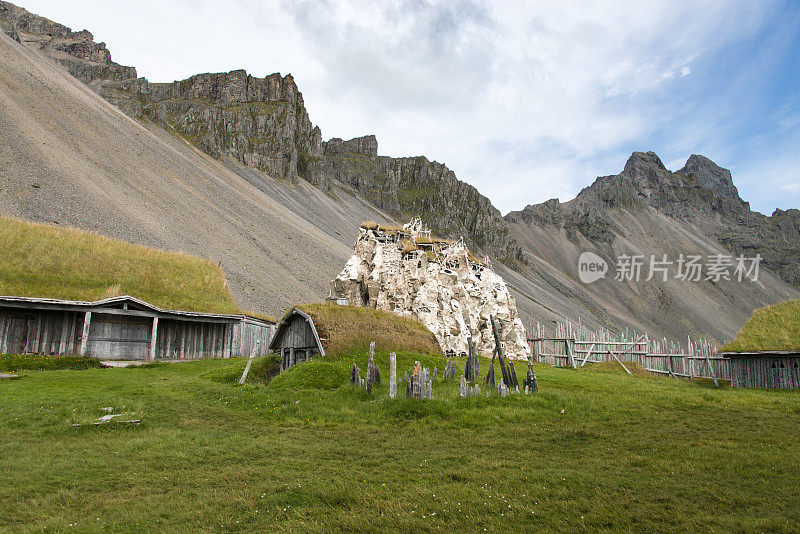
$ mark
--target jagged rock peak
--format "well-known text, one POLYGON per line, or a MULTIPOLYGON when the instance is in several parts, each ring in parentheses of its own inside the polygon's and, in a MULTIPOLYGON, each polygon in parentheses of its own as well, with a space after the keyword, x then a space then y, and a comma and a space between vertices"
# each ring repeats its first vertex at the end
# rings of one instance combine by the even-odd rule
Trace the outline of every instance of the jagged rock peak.
POLYGON ((632 154, 627 161, 623 172, 629 173, 630 174, 642 169, 649 168, 656 168, 660 170, 666 171, 666 168, 658 156, 653 151, 643 152, 637 152, 632 152, 632 154))
POLYGON ((11 3, 0 0, 0 21, 2 21, 6 31, 21 32, 65 38, 83 38, 84 34, 90 33, 85 30, 78 32, 74 32, 68 27, 32 13, 11 3))
POLYGON ((695 177, 702 186, 724 196, 739 198, 737 189, 733 183, 731 172, 727 169, 721 167, 705 156, 692 154, 687 161, 684 167, 676 172, 677 173, 695 177))
POLYGON ((324 144, 324 153, 328 155, 344 153, 355 153, 373 156, 377 156, 378 144, 375 135, 367 135, 344 141, 340 138, 332 138, 324 144))

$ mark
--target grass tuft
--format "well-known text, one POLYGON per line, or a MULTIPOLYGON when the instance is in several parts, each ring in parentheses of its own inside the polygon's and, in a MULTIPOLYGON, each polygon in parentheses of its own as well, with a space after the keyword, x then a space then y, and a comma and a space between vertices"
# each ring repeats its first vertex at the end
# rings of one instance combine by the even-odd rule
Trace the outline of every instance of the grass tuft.
POLYGON ((99 360, 87 357, 67 355, 61 356, 21 355, 9 354, 0 354, 0 371, 5 372, 12 372, 24 370, 82 370, 100 368, 105 367, 99 360))

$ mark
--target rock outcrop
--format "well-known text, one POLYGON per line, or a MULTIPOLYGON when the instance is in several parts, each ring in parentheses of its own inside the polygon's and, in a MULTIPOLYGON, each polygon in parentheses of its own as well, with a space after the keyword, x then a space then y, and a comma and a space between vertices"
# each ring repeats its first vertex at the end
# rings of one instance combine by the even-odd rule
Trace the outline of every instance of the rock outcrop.
POLYGON ((430 231, 424 228, 418 218, 400 228, 394 228, 367 223, 360 228, 353 254, 342 271, 331 283, 331 298, 348 298, 350 305, 367 306, 417 318, 433 332, 444 351, 461 355, 468 353, 468 340, 473 338, 480 353, 490 357, 495 347, 490 317, 498 318, 505 351, 509 358, 526 359, 529 350, 523 324, 517 314, 516 304, 505 283, 487 264, 472 256, 462 240, 452 242, 430 237, 430 231))

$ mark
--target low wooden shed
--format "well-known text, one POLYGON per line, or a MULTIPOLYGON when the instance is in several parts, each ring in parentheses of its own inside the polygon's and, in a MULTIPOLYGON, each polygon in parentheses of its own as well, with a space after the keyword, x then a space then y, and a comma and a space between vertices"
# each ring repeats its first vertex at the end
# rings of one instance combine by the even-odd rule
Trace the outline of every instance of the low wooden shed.
POLYGON ((281 367, 282 371, 297 364, 308 360, 315 354, 326 355, 313 320, 310 315, 295 307, 286 314, 280 321, 269 346, 270 350, 281 355, 281 367))
POLYGON ((784 389, 800 389, 800 351, 754 351, 752 352, 719 352, 718 356, 724 356, 730 360, 732 387, 784 389))
POLYGON ((217 314, 163 309, 130 296, 121 296, 92 302, 7 296, 0 296, 0 353, 40 354, 53 355, 76 354, 107 360, 186 360, 204 358, 225 358, 250 355, 254 349, 257 356, 266 354, 274 323, 242 314, 217 314))

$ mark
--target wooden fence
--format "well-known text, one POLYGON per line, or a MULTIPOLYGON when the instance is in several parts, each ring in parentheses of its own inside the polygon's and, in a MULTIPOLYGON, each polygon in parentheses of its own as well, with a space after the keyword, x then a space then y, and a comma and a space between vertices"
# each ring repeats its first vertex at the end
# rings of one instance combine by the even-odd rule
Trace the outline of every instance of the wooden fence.
POLYGON ((606 329, 591 331, 580 323, 576 325, 569 321, 557 324, 554 335, 548 336, 541 325, 537 323, 536 336, 528 339, 534 360, 564 367, 571 366, 577 368, 589 363, 596 363, 614 361, 635 363, 650 372, 676 377, 693 378, 701 377, 713 379, 731 380, 731 367, 729 359, 716 355, 716 347, 706 341, 695 341, 688 337, 685 347, 664 337, 660 340, 652 339, 646 334, 626 331, 614 333, 606 329))

